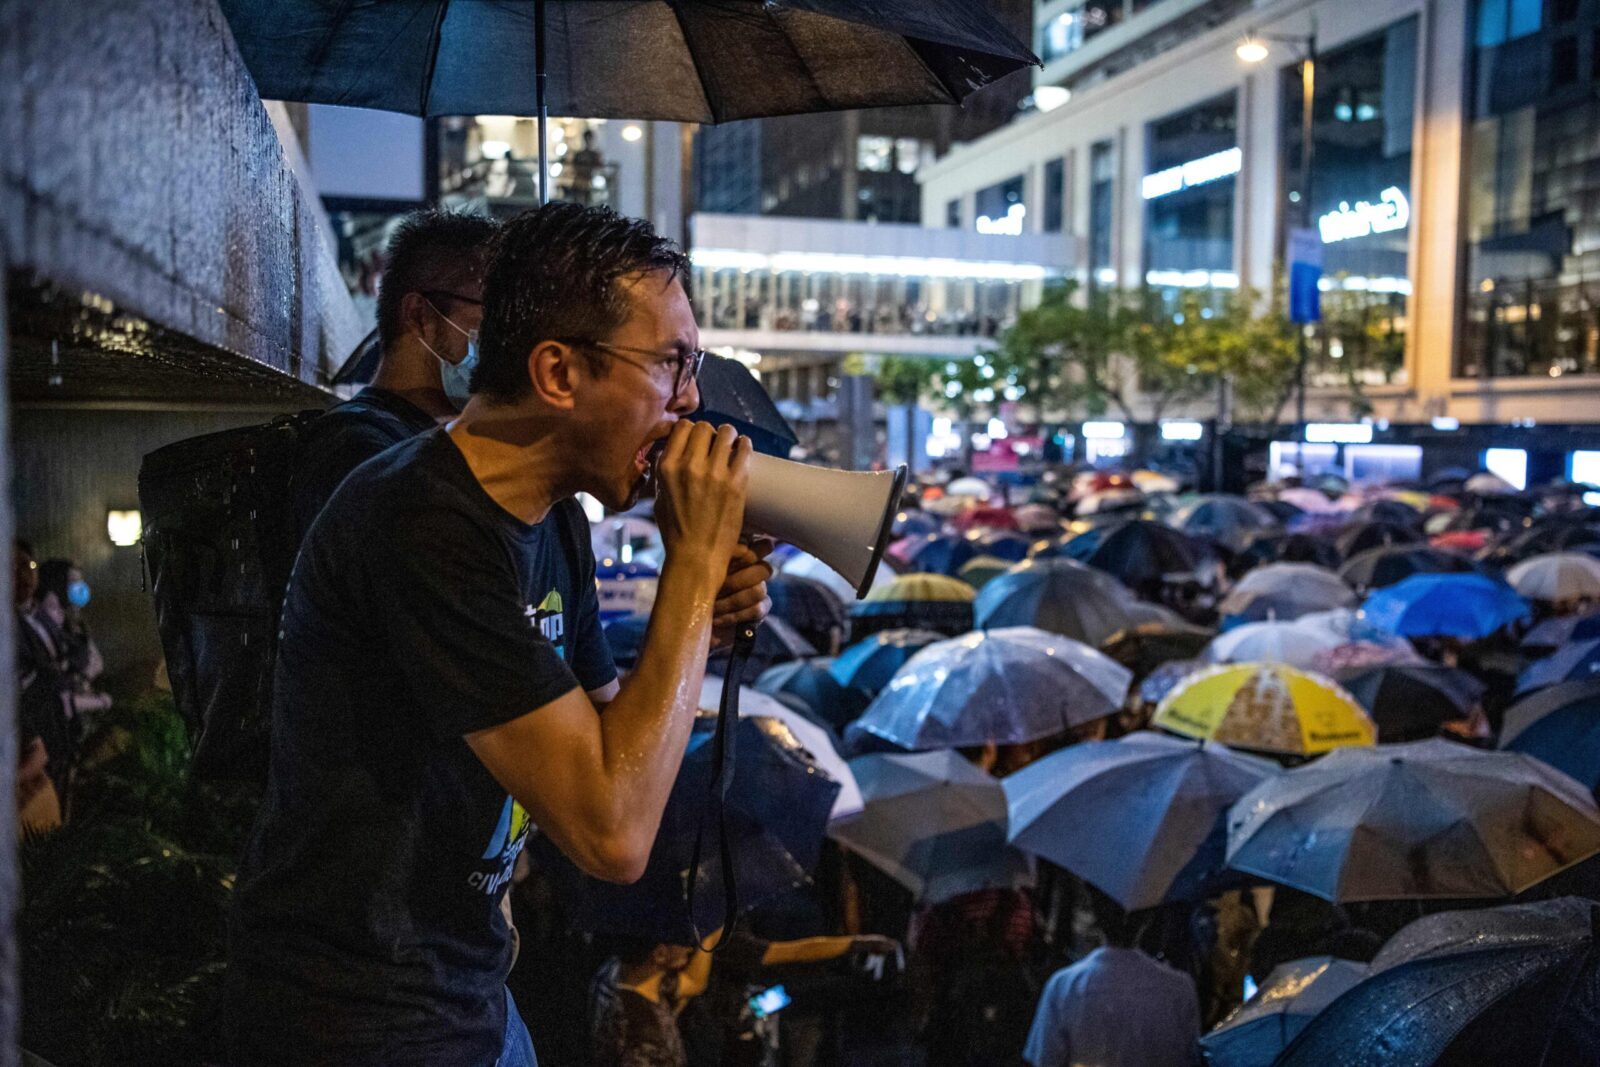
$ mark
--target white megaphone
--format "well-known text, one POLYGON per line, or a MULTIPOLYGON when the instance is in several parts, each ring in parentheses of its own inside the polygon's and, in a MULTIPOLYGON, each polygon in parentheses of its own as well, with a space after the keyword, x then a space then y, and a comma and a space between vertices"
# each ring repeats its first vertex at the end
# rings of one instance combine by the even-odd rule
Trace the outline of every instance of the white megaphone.
POLYGON ((826 563, 855 586, 857 598, 868 592, 892 532, 893 522, 908 475, 904 464, 892 471, 856 472, 818 467, 754 453, 750 460, 745 516, 746 529, 790 543, 826 563))

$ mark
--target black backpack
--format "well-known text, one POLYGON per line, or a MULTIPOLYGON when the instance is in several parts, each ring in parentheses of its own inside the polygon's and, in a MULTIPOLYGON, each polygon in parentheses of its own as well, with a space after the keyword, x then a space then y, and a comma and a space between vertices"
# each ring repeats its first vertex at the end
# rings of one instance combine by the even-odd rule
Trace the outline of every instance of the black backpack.
POLYGON ((269 748, 272 677, 281 607, 298 544, 290 486, 304 436, 323 412, 314 410, 276 417, 268 423, 185 439, 144 456, 138 479, 145 561, 175 703, 188 728, 193 752, 192 773, 200 777, 265 781, 269 748))

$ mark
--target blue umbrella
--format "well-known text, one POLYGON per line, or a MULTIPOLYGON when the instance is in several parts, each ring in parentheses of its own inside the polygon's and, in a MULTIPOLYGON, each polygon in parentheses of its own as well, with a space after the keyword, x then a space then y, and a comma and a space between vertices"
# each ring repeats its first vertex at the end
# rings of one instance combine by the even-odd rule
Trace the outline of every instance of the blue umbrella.
POLYGON ((1212 559, 1213 552, 1200 541, 1161 523, 1144 520, 1127 520, 1085 531, 1073 537, 1034 548, 1034 558, 1062 555, 1106 572, 1143 597, 1153 600, 1164 583, 1176 577, 1192 577, 1212 559))
POLYGON ((1370 624, 1380 631, 1411 637, 1449 637, 1476 640, 1529 617, 1529 605, 1505 583, 1478 574, 1418 573, 1370 595, 1361 609, 1370 624))
POLYGON ((964 536, 976 546, 980 555, 985 555, 1016 563, 1026 558, 1032 541, 1026 535, 1010 530, 989 530, 977 529, 969 532, 964 536))
POLYGON ((1173 517, 1172 525, 1189 534, 1211 539, 1234 551, 1242 550, 1257 531, 1277 527, 1277 521, 1271 513, 1239 497, 1213 495, 1202 497, 1180 509, 1173 517))
POLYGON ((942 525, 938 518, 926 512, 913 508, 906 508, 896 513, 893 526, 893 537, 898 538, 924 536, 938 532, 942 525))
POLYGON ((964 564, 982 553, 976 540, 962 535, 935 532, 928 534, 902 549, 900 557, 916 571, 955 576, 964 564))
POLYGON ((871 698, 864 691, 844 686, 831 674, 829 660, 819 658, 779 664, 763 672, 756 681, 755 688, 770 695, 788 695, 799 699, 815 717, 839 732, 863 712, 871 698))
POLYGON ((1600 638, 1564 646, 1548 656, 1535 661, 1522 671, 1517 680, 1516 693, 1520 695, 1536 689, 1562 682, 1585 679, 1600 674, 1600 638))
MULTIPOLYGON (((740 718, 732 739, 738 748, 738 760, 726 803, 741 908, 748 909, 806 883, 819 858, 822 839, 840 784, 824 773, 778 719, 740 718)), ((644 938, 664 943, 691 944, 694 938, 686 905, 686 877, 706 803, 712 769, 714 715, 704 712, 697 719, 644 875, 630 886, 610 883, 584 875, 541 834, 533 839, 533 859, 551 874, 573 925, 579 929, 644 938)), ((696 927, 706 933, 723 921, 723 887, 717 857, 717 827, 708 817, 696 886, 696 927)))
POLYGON ((1096 650, 1072 640, 1029 627, 1015 627, 973 633, 926 647, 908 662, 847 732, 847 743, 868 734, 910 751, 987 744, 1015 744, 1051 737, 1120 710, 1132 673, 1096 650))
POLYGON ((945 635, 931 630, 915 629, 893 629, 879 632, 848 647, 835 657, 828 671, 845 687, 858 689, 873 697, 886 686, 897 671, 917 652, 926 646, 945 639, 945 635))
POLYGON ((1557 684, 1518 701, 1506 710, 1499 741, 1501 749, 1532 755, 1593 789, 1600 788, 1600 678, 1587 678, 1557 684))
POLYGON ((980 591, 974 605, 975 624, 980 630, 1012 626, 1033 626, 1098 647, 1115 633, 1135 626, 1131 593, 1110 575, 1069 559, 1030 559, 987 583, 980 591))
POLYGON ((1273 968, 1254 995, 1199 1041, 1211 1067, 1267 1067, 1306 1025, 1337 998, 1360 982, 1367 973, 1366 965, 1329 956, 1296 959, 1273 968))
POLYGON ((1086 742, 1053 753, 1002 780, 1009 811, 1008 839, 1018 848, 1052 862, 1098 887, 1128 911, 1142 910, 1170 901, 1205 899, 1225 887, 1226 816, 1231 804, 1279 769, 1272 762, 1234 753, 1226 747, 1141 731, 1114 741, 1086 742))
POLYGON ((1274 1063, 1275 1067, 1398 1067, 1402 1065, 1556 1067, 1600 1063, 1600 949, 1594 933, 1600 926, 1600 905, 1585 898, 1565 897, 1537 903, 1434 914, 1415 921, 1395 935, 1372 962, 1369 976, 1316 1015, 1274 1063))

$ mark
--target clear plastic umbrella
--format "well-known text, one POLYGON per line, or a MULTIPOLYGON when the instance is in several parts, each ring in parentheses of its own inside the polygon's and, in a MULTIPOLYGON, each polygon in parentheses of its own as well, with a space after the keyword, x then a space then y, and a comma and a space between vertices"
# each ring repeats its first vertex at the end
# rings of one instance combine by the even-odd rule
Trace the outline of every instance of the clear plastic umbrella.
POLYGON ((1600 560, 1584 552, 1557 552, 1532 557, 1510 567, 1505 576, 1507 581, 1519 594, 1530 599, 1554 602, 1600 597, 1600 560))
POLYGON ((1218 635, 1208 647, 1206 656, 1213 663, 1259 662, 1279 663, 1294 667, 1309 668, 1314 656, 1345 643, 1348 639, 1315 627, 1298 625, 1297 621, 1286 622, 1267 621, 1243 624, 1218 635))
POLYGON ((1533 758, 1513 753, 1482 751, 1440 738, 1369 748, 1339 748, 1320 759, 1264 782, 1236 804, 1229 818, 1228 865, 1337 903, 1368 900, 1509 897, 1600 851, 1600 813, 1591 794, 1577 782, 1533 758))
POLYGON ((1210 1067, 1265 1067, 1328 1005, 1367 976, 1366 965, 1325 955, 1289 961, 1274 968, 1251 998, 1235 1010, 1212 1031, 1200 1039, 1210 1067))
POLYGON ((1009 808, 1009 840, 1019 848, 1054 863, 1100 888, 1130 912, 1170 901, 1203 899, 1218 890, 1225 859, 1226 813, 1234 802, 1279 769, 1272 762, 1235 753, 1224 746, 1141 731, 1114 741, 1088 742, 1057 751, 1002 780, 1009 808))
POLYGON ((1218 614, 1258 621, 1273 619, 1288 621, 1313 612, 1353 606, 1357 600, 1355 593, 1333 570, 1310 563, 1280 562, 1259 567, 1245 574, 1218 606, 1218 614))
POLYGON ((909 751, 977 745, 1022 743, 1061 734, 1076 726, 1118 712, 1131 680, 1131 673, 1100 652, 1078 642, 1031 627, 1009 627, 966 635, 926 647, 907 662, 846 734, 849 743, 865 732, 909 751))

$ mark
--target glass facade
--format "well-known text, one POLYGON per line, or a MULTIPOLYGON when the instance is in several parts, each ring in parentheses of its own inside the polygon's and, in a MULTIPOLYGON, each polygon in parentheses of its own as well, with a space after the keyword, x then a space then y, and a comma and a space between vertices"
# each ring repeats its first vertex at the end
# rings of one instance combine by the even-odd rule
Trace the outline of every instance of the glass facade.
POLYGON ((1600 372, 1600 92, 1600 9, 1590 0, 1479 0, 1473 10, 1473 40, 1464 206, 1464 309, 1457 372, 1466 377, 1549 375, 1600 372))
POLYGON ((1007 233, 1023 233, 1026 210, 1024 201, 1025 181, 1021 174, 1004 181, 979 190, 975 197, 975 226, 982 232, 1007 233))
POLYGON ((1045 163, 1043 181, 1042 231, 1054 233, 1062 231, 1064 219, 1065 166, 1064 159, 1057 158, 1045 163))
POLYGON ((1301 165, 1303 80, 1298 62, 1282 70, 1283 217, 1287 226, 1312 226, 1324 240, 1323 317, 1311 347, 1309 373, 1312 385, 1400 383, 1404 379, 1404 352, 1411 289, 1408 253, 1418 31, 1418 20, 1412 16, 1367 37, 1318 54, 1313 91, 1313 165, 1308 202, 1301 165))
POLYGON ((1113 237, 1116 191, 1116 151, 1114 141, 1102 141, 1092 145, 1090 157, 1090 187, 1088 247, 1091 286, 1117 286, 1118 280, 1113 254, 1113 237))
POLYGON ((1145 203, 1145 281, 1159 288, 1232 288, 1238 285, 1234 264, 1234 216, 1235 186, 1242 159, 1238 146, 1236 93, 1230 93, 1147 125, 1146 169, 1139 186, 1145 203))

